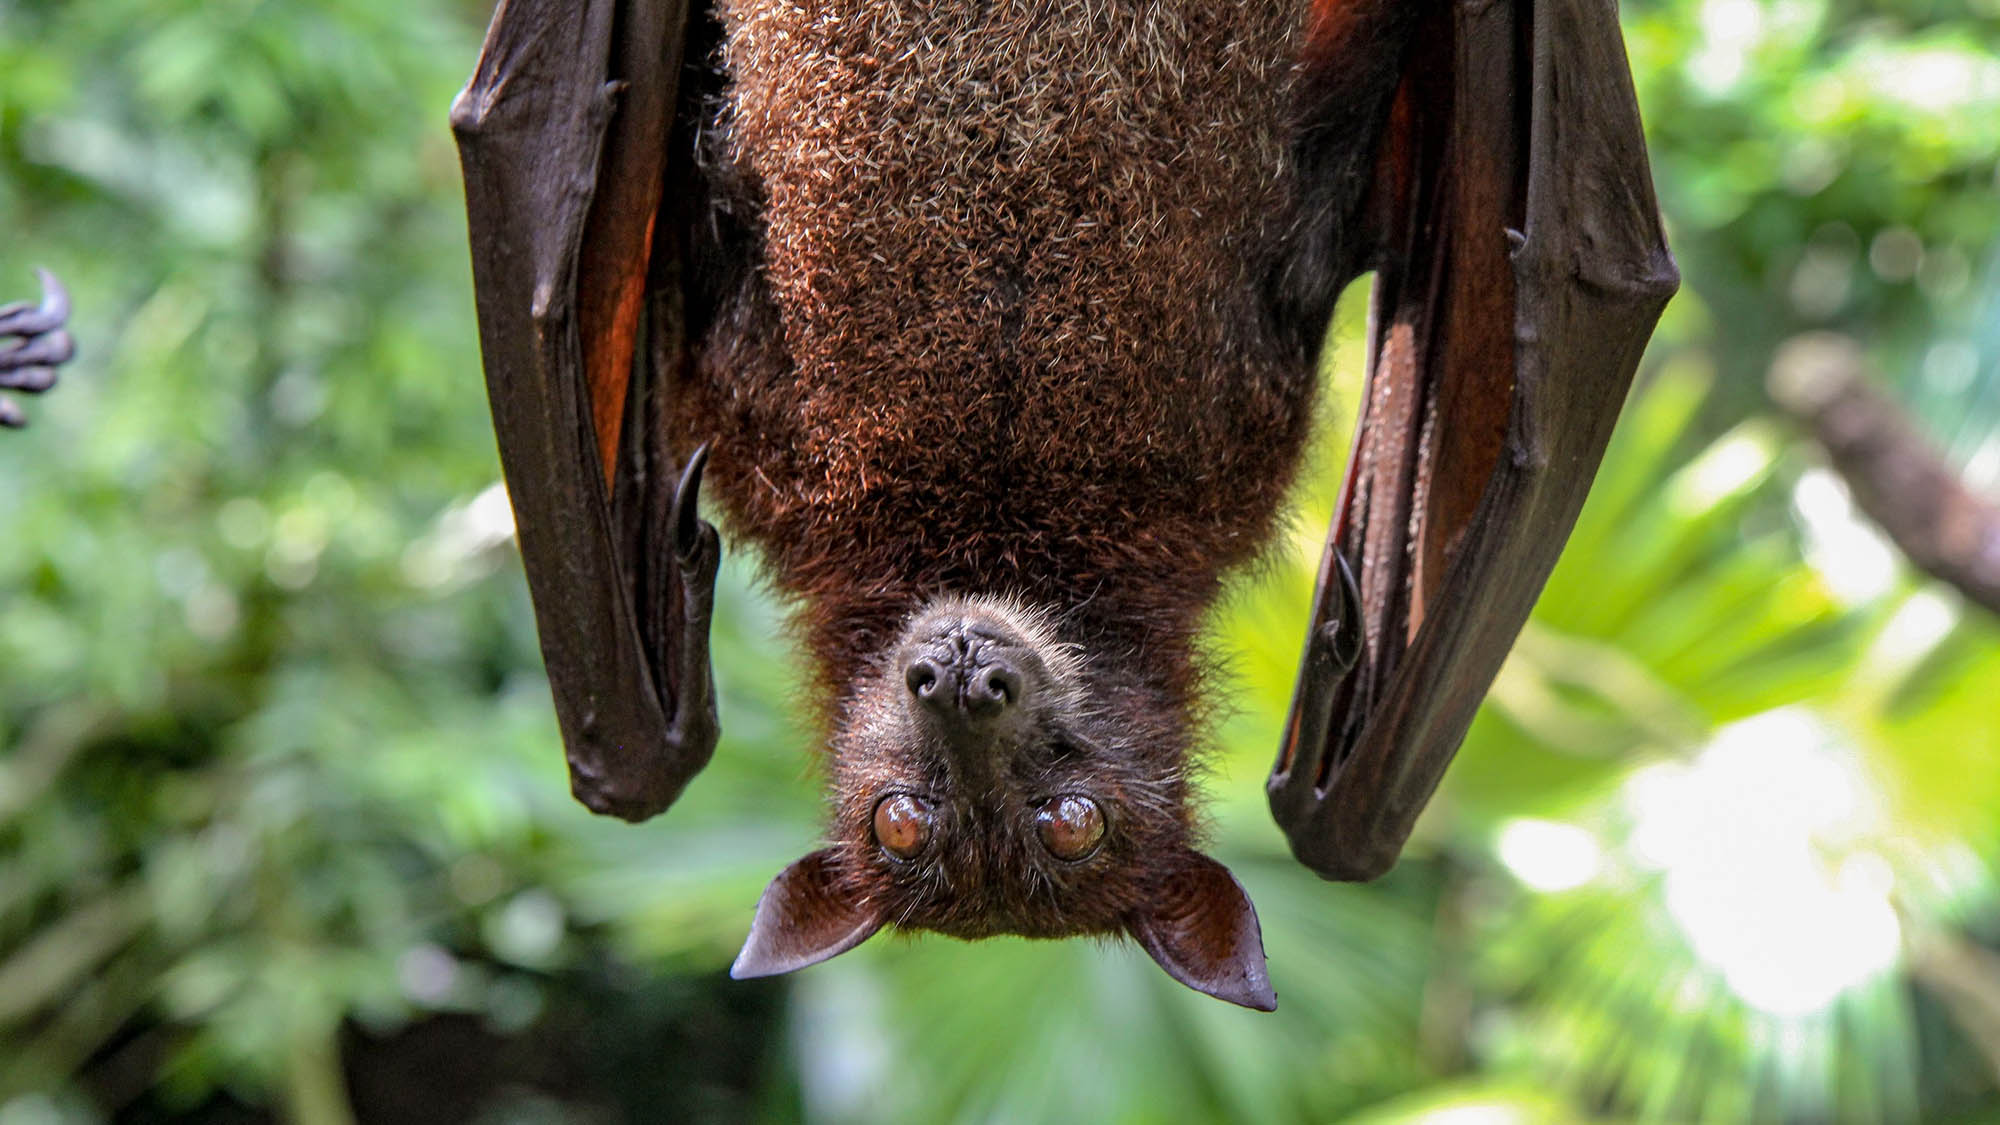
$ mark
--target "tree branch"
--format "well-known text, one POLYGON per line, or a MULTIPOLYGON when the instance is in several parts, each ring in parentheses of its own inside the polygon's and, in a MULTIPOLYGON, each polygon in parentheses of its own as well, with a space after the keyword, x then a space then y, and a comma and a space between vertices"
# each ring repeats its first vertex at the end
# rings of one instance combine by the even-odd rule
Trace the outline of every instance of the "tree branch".
POLYGON ((2000 615, 2000 505, 1970 491, 1901 409, 1867 384, 1861 351, 1849 337, 1817 332, 1796 338, 1779 351, 1768 380, 1773 400, 1809 427, 1863 512, 1874 521, 1921 571, 1956 588, 1969 600, 2000 615))

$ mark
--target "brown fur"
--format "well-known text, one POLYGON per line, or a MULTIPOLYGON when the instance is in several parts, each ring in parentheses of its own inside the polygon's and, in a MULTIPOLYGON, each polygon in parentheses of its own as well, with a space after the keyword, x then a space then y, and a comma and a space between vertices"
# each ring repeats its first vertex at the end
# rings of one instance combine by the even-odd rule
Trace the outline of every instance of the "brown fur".
POLYGON ((839 840, 854 894, 880 900, 891 919, 972 936, 1007 929, 1039 934, 1109 930, 1158 887, 1191 834, 1185 778, 1199 693, 1197 631, 1225 576, 1268 542, 1313 414, 1311 364, 1274 324, 1267 286, 1300 213, 1287 120, 1306 5, 1293 0, 720 0, 727 91, 703 150, 725 214, 746 223, 758 264, 722 295, 701 344, 682 443, 715 442, 710 484, 732 533, 758 543, 777 587, 796 601, 830 709, 839 840), (958 803, 964 818, 1014 817, 1013 829, 959 827, 984 843, 914 874, 884 868, 868 847, 868 813, 883 790, 936 771, 901 729, 896 641, 919 613, 946 596, 1015 596, 1045 623, 1049 644, 1080 651, 1073 709, 1048 720, 1049 739, 1078 735, 1094 749, 1063 756, 1031 747, 1016 763, 1020 795, 1087 783, 1125 793, 1101 862, 1064 870, 1019 853, 1021 808, 958 803))

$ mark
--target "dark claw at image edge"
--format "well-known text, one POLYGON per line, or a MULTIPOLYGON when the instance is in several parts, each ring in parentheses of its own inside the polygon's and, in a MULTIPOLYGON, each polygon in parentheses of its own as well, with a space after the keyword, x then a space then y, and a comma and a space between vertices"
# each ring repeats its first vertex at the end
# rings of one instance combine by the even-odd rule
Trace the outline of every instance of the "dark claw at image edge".
MULTIPOLYGON (((46 269, 36 270, 44 295, 38 304, 20 302, 0 307, 0 336, 19 337, 18 342, 0 348, 0 389, 39 394, 56 385, 58 367, 74 357, 74 342, 64 328, 70 312, 69 295, 58 279, 46 269)), ((17 428, 25 425, 27 419, 17 403, 0 399, 0 427, 17 428)))

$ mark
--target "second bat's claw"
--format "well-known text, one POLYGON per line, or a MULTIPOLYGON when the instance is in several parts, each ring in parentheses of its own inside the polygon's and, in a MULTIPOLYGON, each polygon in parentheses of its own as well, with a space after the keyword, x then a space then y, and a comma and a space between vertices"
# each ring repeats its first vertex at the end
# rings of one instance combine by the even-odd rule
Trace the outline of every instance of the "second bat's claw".
MULTIPOLYGON (((0 307, 0 336, 19 337, 18 342, 0 348, 0 388, 38 394, 56 385, 58 367, 72 359, 75 349, 71 336, 64 329, 71 308, 67 291, 49 270, 36 271, 45 293, 39 304, 17 303, 0 307)), ((0 400, 0 427, 17 428, 26 424, 25 416, 16 404, 0 400)))
POLYGON ((0 335, 31 337, 54 331, 67 323, 70 310, 69 294, 57 278, 46 269, 36 269, 37 276, 44 292, 43 300, 37 305, 20 302, 0 307, 0 335))
POLYGON ((39 390, 47 387, 34 387, 23 381, 12 381, 26 378, 19 373, 40 369, 50 370, 68 361, 74 354, 74 343, 68 332, 59 329, 37 336, 30 337, 8 348, 0 349, 0 385, 14 389, 39 390))

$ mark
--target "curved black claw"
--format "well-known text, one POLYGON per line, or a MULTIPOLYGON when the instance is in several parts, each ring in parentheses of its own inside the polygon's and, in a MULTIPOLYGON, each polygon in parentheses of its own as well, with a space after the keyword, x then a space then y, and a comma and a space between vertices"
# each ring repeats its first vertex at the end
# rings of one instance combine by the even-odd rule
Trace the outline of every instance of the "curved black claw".
MULTIPOLYGON (((1361 713, 1348 699, 1344 714, 1338 716, 1345 687, 1364 654, 1365 625, 1359 586, 1340 548, 1330 545, 1315 600, 1315 622, 1307 636, 1291 712, 1278 759, 1267 782, 1267 796, 1278 822, 1290 832, 1290 825, 1307 822, 1325 806, 1332 781, 1357 731, 1351 729, 1361 713), (1336 718, 1341 719, 1341 729, 1335 730, 1336 718)), ((1325 875, 1326 868, 1307 860, 1308 865, 1325 875)))
MULTIPOLYGON (((623 659, 644 677, 634 687, 649 693, 624 738, 607 738, 591 723, 578 723, 574 733, 565 728, 573 794, 594 812, 638 823, 669 808, 711 757, 721 734, 709 646, 722 544, 715 528, 698 516, 698 496, 709 449, 705 445, 687 459, 669 500, 662 492, 670 477, 663 471, 653 477, 643 544, 619 576, 637 585, 612 604, 633 606, 634 625, 623 659)), ((568 676, 557 676, 552 662, 551 685, 581 694, 597 685, 580 688, 573 663, 568 676)), ((545 652, 549 625, 543 622, 545 652)))
POLYGON ((675 537, 674 549, 681 583, 680 628, 674 662, 674 710, 669 719, 670 751, 692 762, 695 770, 705 763, 719 737, 719 720, 710 657, 710 635, 721 549, 717 529, 698 516, 698 495, 709 452, 706 442, 691 455, 677 484, 670 521, 675 537))
POLYGON ((714 537, 713 527, 700 519, 698 513, 698 496, 710 450, 710 443, 704 443, 695 450, 684 467, 674 495, 670 524, 674 530, 674 543, 676 555, 685 565, 700 548, 705 528, 707 537, 714 537))
POLYGON ((1323 647, 1332 660, 1331 674, 1335 679, 1343 678, 1359 661, 1362 654, 1363 634, 1361 598, 1357 581, 1343 555, 1336 551, 1333 556, 1340 585, 1339 616, 1322 623, 1316 631, 1316 639, 1323 647))
MULTIPOLYGON (((70 312, 69 295, 57 278, 46 269, 37 269, 37 275, 45 294, 39 304, 15 303, 0 308, 0 336, 20 337, 16 343, 0 348, 0 388, 38 394, 51 388, 57 381, 56 369, 74 356, 74 342, 64 328, 70 312)), ((0 427, 18 428, 27 421, 16 403, 0 400, 0 427)))

